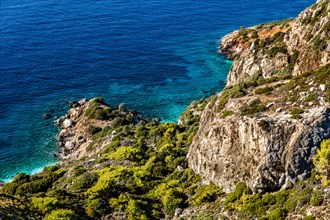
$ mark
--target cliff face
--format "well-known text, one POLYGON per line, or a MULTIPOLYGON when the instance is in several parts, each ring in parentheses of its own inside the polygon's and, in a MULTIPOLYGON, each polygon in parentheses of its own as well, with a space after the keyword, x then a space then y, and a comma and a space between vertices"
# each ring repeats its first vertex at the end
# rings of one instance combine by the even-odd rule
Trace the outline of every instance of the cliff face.
POLYGON ((310 70, 313 70, 330 62, 330 46, 329 42, 330 38, 330 5, 328 0, 323 0, 313 5, 302 12, 296 19, 279 22, 275 22, 246 29, 242 28, 224 37, 221 41, 220 52, 225 54, 231 59, 236 59, 227 78, 227 85, 232 85, 253 77, 257 75, 261 75, 266 78, 281 74, 289 74, 298 75, 310 70))
POLYGON ((263 25, 233 32, 222 39, 220 51, 227 54, 229 58, 234 59, 233 65, 227 79, 227 87, 208 104, 201 117, 200 127, 189 150, 188 157, 189 166, 204 178, 218 184, 227 192, 232 191, 238 182, 244 181, 254 191, 262 191, 275 190, 309 177, 312 169, 311 161, 322 139, 330 138, 330 65, 330 46, 329 42, 330 8, 329 0, 321 1, 302 12, 297 19, 263 25))

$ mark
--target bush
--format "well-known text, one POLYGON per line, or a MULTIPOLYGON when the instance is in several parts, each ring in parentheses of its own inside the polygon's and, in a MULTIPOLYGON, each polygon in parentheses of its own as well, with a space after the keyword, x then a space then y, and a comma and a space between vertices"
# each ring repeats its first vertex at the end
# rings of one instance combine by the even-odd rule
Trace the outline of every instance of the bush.
POLYGON ((212 212, 208 211, 204 211, 199 213, 198 214, 197 216, 192 219, 194 220, 216 220, 218 219, 212 212))
POLYGON ((330 184, 330 139, 326 139, 328 140, 323 140, 321 143, 320 148, 317 152, 317 153, 313 159, 313 163, 315 166, 315 170, 320 176, 322 180, 323 185, 325 185, 325 186, 330 184))
POLYGON ((93 172, 85 172, 85 173, 81 175, 75 179, 73 185, 70 187, 73 189, 79 190, 86 189, 92 187, 99 177, 97 173, 93 172))
POLYGON ((170 216, 173 217, 175 212, 175 209, 181 206, 183 201, 183 198, 184 194, 183 194, 181 189, 177 188, 170 188, 165 194, 163 198, 162 199, 162 205, 163 203, 165 213, 170 216))
POLYGON ((302 220, 313 220, 316 218, 312 215, 306 215, 308 216, 304 216, 302 220))
POLYGON ((45 216, 44 220, 74 220, 78 219, 76 215, 73 211, 66 209, 58 209, 51 212, 51 213, 45 216))
POLYGON ((322 204, 323 200, 323 197, 321 191, 317 190, 314 190, 312 194, 312 197, 310 199, 310 204, 314 206, 318 206, 322 204))
POLYGON ((86 212, 89 217, 98 217, 102 215, 102 214, 106 214, 109 210, 109 204, 104 200, 99 198, 97 199, 87 200, 86 203, 86 209, 85 207, 86 212))
POLYGON ((146 213, 145 209, 146 211, 145 205, 146 207, 147 203, 141 200, 138 200, 130 199, 126 208, 126 212, 128 213, 128 220, 140 220, 148 219, 146 213))
POLYGON ((301 207, 306 204, 310 202, 311 195, 313 190, 308 186, 306 186, 306 184, 302 182, 298 182, 290 192, 289 196, 287 200, 284 205, 287 211, 291 212, 296 210, 296 208, 301 207))
POLYGON ((219 195, 223 194, 222 190, 217 186, 215 184, 212 184, 208 185, 204 185, 197 188, 194 195, 191 199, 190 203, 193 205, 200 205, 207 202, 211 202, 216 200, 219 195))
POLYGON ((294 109, 291 111, 291 113, 293 119, 297 119, 301 118, 300 114, 304 113, 304 111, 302 109, 298 108, 294 109))
POLYGON ((221 118, 225 118, 229 116, 234 114, 234 112, 232 111, 226 111, 222 112, 221 118))
POLYGON ((98 132, 102 131, 102 128, 93 126, 91 125, 89 125, 88 130, 89 133, 93 135, 94 134, 98 133, 98 132))
POLYGON ((285 219, 285 218, 287 215, 287 211, 285 209, 281 208, 278 208, 272 211, 267 215, 267 219, 270 220, 278 220, 285 219))
POLYGON ((41 198, 33 197, 31 201, 31 205, 39 211, 44 214, 54 209, 59 205, 59 201, 55 198, 49 197, 41 198))
POLYGON ((304 113, 304 111, 302 109, 298 108, 294 109, 291 111, 292 116, 293 115, 295 115, 304 113))
POLYGON ((255 94, 261 94, 270 95, 274 88, 272 87, 267 86, 265 87, 256 89, 255 92, 255 94))
POLYGON ((141 160, 142 158, 142 152, 138 149, 131 146, 121 146, 120 148, 119 146, 115 152, 110 154, 109 157, 110 159, 117 160, 129 160, 134 161, 141 160))
POLYGON ((251 194, 251 190, 247 187, 245 183, 241 182, 239 182, 236 187, 234 192, 228 194, 226 200, 225 199, 225 204, 227 205, 239 199, 242 195, 247 194, 251 194))
POLYGON ((241 115, 249 115, 265 111, 266 110, 266 106, 262 103, 260 99, 256 99, 252 101, 248 106, 244 107, 243 107, 240 109, 241 113, 241 115))
POLYGON ((93 98, 89 103, 88 108, 85 112, 86 117, 90 118, 89 119, 108 120, 113 117, 112 113, 113 109, 112 107, 106 105, 103 99, 101 98, 93 98))

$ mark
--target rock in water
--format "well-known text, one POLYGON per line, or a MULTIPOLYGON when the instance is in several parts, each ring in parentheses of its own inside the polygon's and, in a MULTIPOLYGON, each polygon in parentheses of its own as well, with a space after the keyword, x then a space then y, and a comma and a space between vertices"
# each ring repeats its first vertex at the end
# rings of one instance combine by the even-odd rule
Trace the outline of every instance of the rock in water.
POLYGON ((51 114, 47 113, 43 115, 44 120, 45 119, 49 119, 51 116, 51 114))

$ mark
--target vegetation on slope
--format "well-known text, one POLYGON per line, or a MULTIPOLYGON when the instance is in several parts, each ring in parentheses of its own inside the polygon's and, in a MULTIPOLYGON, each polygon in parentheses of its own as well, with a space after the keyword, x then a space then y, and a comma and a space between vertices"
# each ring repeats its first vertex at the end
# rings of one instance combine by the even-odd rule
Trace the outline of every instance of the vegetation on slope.
MULTIPOLYGON (((266 219, 282 219, 290 213, 296 212, 307 206, 318 206, 328 201, 324 197, 323 188, 314 189, 315 184, 322 180, 324 184, 328 180, 329 162, 328 154, 329 141, 324 141, 315 161, 319 175, 315 175, 311 181, 298 183, 292 190, 284 190, 274 193, 254 194, 242 183, 238 184, 236 190, 226 196, 219 187, 213 184, 203 184, 200 178, 187 167, 186 156, 189 146, 198 128, 200 113, 206 105, 206 100, 195 101, 180 118, 182 124, 149 122, 142 121, 104 129, 94 134, 92 147, 100 146, 104 136, 116 133, 111 142, 101 150, 88 158, 76 161, 67 161, 63 164, 47 167, 40 174, 28 175, 22 173, 16 176, 13 181, 4 185, 1 190, 0 198, 0 219, 98 219, 105 217, 116 219, 156 219, 171 218, 176 215, 180 215, 184 218, 189 216, 195 219, 213 219, 226 216, 222 213, 229 213, 241 218, 247 219, 256 217, 266 219), (197 210, 196 214, 190 210, 197 210)), ((95 112, 101 109, 96 107, 95 112)), ((127 117, 124 115, 116 117, 127 117)))

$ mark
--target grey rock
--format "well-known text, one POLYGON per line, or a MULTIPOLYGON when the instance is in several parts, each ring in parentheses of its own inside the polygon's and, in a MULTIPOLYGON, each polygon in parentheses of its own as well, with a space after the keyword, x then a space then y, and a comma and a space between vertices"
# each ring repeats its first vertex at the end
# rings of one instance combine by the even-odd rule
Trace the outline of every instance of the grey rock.
POLYGON ((209 107, 205 109, 201 119, 200 128, 191 145, 188 154, 188 165, 204 179, 210 180, 222 187, 225 192, 229 192, 233 190, 238 182, 243 181, 255 192, 274 190, 281 188, 306 178, 311 174, 312 166, 312 159, 322 139, 330 138, 330 104, 325 106, 312 108, 309 112, 304 113, 299 121, 286 116, 280 113, 269 113, 265 114, 261 117, 247 117, 234 115, 224 118, 219 117, 222 115, 214 115, 214 110, 209 107), (262 119, 271 123, 271 129, 266 132, 261 128, 258 122, 262 119))
POLYGON ((182 214, 183 210, 182 208, 176 208, 175 211, 174 216, 180 216, 178 215, 182 214))

